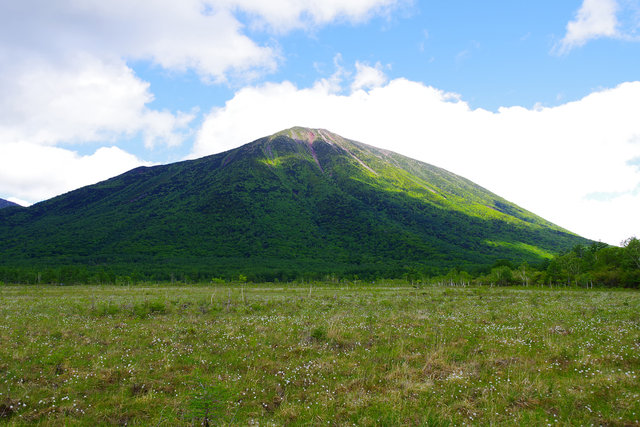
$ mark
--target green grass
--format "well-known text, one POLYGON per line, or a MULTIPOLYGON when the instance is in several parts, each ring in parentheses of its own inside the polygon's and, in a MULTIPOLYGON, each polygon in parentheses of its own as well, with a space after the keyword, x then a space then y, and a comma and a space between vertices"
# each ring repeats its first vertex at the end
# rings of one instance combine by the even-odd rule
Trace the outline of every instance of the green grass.
POLYGON ((267 424, 452 425, 475 424, 540 425, 546 424, 603 425, 638 425, 640 418, 640 294, 634 291, 541 289, 459 288, 384 286, 219 286, 211 287, 66 287, 0 286, 0 423, 59 425, 228 425, 267 424))

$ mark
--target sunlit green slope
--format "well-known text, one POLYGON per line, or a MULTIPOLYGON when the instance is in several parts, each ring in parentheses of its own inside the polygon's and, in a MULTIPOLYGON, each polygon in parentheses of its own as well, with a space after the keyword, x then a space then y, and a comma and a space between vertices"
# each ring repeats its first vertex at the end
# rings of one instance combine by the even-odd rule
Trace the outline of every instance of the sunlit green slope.
POLYGON ((60 196, 27 208, 0 211, 1 266, 24 266, 86 265, 91 269, 109 269, 123 274, 133 271, 162 278, 172 274, 235 277, 241 274, 258 279, 317 277, 332 274, 383 277, 433 273, 454 267, 477 268, 492 264, 496 259, 535 262, 585 240, 532 214, 465 179, 444 170, 394 153, 349 140, 322 129, 292 128, 217 155, 167 165, 137 168, 117 177, 60 196))

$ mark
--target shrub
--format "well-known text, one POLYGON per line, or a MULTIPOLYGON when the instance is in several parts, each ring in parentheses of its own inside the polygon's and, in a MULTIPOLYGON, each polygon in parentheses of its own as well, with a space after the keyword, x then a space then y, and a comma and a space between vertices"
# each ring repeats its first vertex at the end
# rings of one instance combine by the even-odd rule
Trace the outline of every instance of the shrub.
POLYGON ((327 332, 325 327, 321 326, 314 328, 311 332, 310 337, 311 335, 311 339, 318 341, 322 341, 326 340, 327 336, 327 332))

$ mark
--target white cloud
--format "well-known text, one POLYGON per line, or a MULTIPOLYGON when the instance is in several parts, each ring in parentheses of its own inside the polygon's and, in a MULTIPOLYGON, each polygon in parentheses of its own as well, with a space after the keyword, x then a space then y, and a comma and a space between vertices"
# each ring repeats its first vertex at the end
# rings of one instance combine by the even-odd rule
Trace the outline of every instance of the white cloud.
POLYGON ((95 151, 92 155, 82 156, 74 152, 63 148, 26 143, 12 143, 10 144, 0 144, 0 194, 11 194, 10 200, 26 205, 55 196, 82 186, 96 183, 141 165, 149 165, 117 147, 102 147, 95 151))
POLYGON ((403 79, 396 79, 366 92, 361 90, 342 95, 323 83, 302 89, 289 82, 242 88, 224 107, 211 110, 199 132, 192 155, 199 156, 220 152, 295 125, 325 128, 349 138, 392 150, 444 168, 468 178, 504 197, 562 226, 587 237, 616 244, 629 235, 640 235, 636 216, 640 209, 640 196, 633 191, 640 181, 640 171, 628 161, 637 157, 637 146, 633 142, 640 134, 640 125, 635 112, 640 111, 640 82, 626 83, 614 88, 596 92, 580 100, 551 108, 528 109, 520 107, 501 108, 497 113, 472 108, 457 95, 403 79), (595 192, 621 193, 619 197, 601 202, 587 196, 595 192))
POLYGON ((98 0, 61 0, 54 2, 43 0, 24 0, 17 2, 0 2, 0 59, 13 56, 14 52, 33 52, 53 63, 58 63, 70 53, 89 53, 99 58, 119 58, 151 61, 167 69, 182 71, 189 69, 196 70, 205 80, 224 81, 232 71, 235 75, 263 70, 272 70, 276 67, 279 56, 277 49, 254 41, 246 34, 242 23, 236 15, 240 12, 250 16, 250 20, 280 31, 312 25, 323 25, 342 19, 355 22, 367 19, 373 15, 387 13, 410 0, 353 0, 348 2, 335 0, 144 0, 113 0, 106 2, 98 0))
POLYGON ((190 113, 174 113, 149 109, 147 105, 153 100, 148 83, 139 80, 128 67, 119 61, 105 62, 90 56, 82 55, 64 64, 55 64, 34 58, 8 66, 0 76, 0 91, 3 95, 0 101, 0 194, 8 195, 10 200, 32 203, 118 174, 143 163, 134 156, 116 147, 99 147, 92 156, 79 156, 73 151, 57 147, 60 143, 115 143, 120 138, 141 135, 146 146, 151 147, 160 144, 171 146, 182 143, 194 115, 190 113))
POLYGON ((215 6, 217 2, 209 2, 198 0, 142 0, 138 1, 114 0, 107 2, 96 0, 77 1, 73 0, 63 0, 52 2, 41 0, 26 0, 18 2, 3 2, 0 6, 0 31, 1 49, 8 51, 35 52, 47 61, 58 64, 66 59, 69 54, 83 53, 92 55, 102 59, 113 58, 149 60, 167 69, 181 71, 192 69, 211 80, 224 80, 228 71, 241 72, 259 68, 271 69, 275 66, 276 52, 268 46, 261 46, 242 33, 242 25, 229 10, 215 6), (210 11, 205 9, 210 4, 210 11))
POLYGON ((380 63, 378 63, 373 67, 356 61, 356 74, 351 85, 351 90, 353 91, 370 89, 384 85, 387 81, 387 77, 383 71, 380 63))
POLYGON ((304 28, 315 27, 335 21, 343 20, 355 23, 363 21, 374 15, 388 15, 394 10, 403 5, 411 4, 412 0, 275 0, 266 1, 262 0, 221 0, 217 3, 230 8, 243 10, 254 17, 253 26, 267 26, 278 31, 288 31, 295 28, 304 28))
POLYGON ((565 37, 554 46, 553 53, 564 54, 575 48, 582 46, 592 39, 607 37, 628 40, 637 40, 637 31, 640 24, 640 8, 637 0, 584 0, 574 19, 567 24, 565 37))
POLYGON ((142 131, 148 147, 160 143, 175 145, 182 140, 182 132, 193 118, 192 114, 163 112, 148 109, 146 105, 154 99, 149 90, 149 84, 138 79, 126 65, 119 61, 105 62, 91 56, 81 55, 70 60, 63 66, 32 58, 19 64, 10 65, 0 76, 0 93, 4 94, 0 106, 0 143, 24 141, 34 144, 54 145, 62 142, 70 143, 112 140, 123 135, 130 136, 142 131))
POLYGON ((182 142, 194 115, 185 113, 173 113, 148 109, 147 104, 153 100, 148 83, 139 80, 128 67, 119 61, 105 62, 91 56, 81 55, 60 65, 34 58, 8 65, 0 75, 0 93, 4 94, 0 101, 0 194, 5 194, 12 200, 31 203, 104 179, 142 164, 136 157, 116 147, 99 147, 92 156, 80 156, 73 151, 57 147, 60 143, 114 143, 120 138, 140 134, 148 148, 158 144, 175 145, 182 142))
POLYGON ((154 146, 159 140, 174 146, 181 140, 179 130, 187 125, 192 115, 152 110, 146 107, 153 99, 148 83, 141 81, 125 63, 129 60, 148 60, 166 69, 177 71, 194 70, 208 81, 226 81, 230 72, 235 76, 275 69, 278 58, 277 49, 257 43, 244 33, 243 25, 234 13, 244 12, 274 28, 289 29, 309 24, 322 25, 341 19, 360 21, 376 14, 386 13, 409 0, 357 0, 346 2, 333 0, 185 0, 177 2, 172 0, 114 0, 107 2, 96 0, 62 0, 54 2, 42 0, 24 0, 17 2, 0 2, 0 94, 0 140, 26 140, 32 143, 52 144, 73 142, 112 140, 114 135, 143 132, 146 146, 154 146))

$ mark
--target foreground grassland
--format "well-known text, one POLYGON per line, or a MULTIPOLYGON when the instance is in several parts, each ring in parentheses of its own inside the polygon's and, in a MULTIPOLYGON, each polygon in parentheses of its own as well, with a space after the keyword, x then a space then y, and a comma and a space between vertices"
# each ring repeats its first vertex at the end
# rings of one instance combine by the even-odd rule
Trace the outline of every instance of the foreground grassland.
POLYGON ((0 422, 15 426, 29 423, 79 425, 117 424, 138 425, 356 424, 363 425, 426 424, 436 425, 513 424, 638 425, 640 418, 640 295, 637 291, 411 287, 304 287, 240 285, 208 287, 0 287, 0 422))

